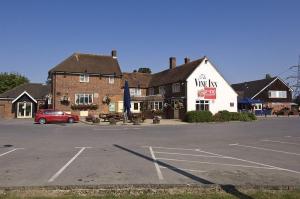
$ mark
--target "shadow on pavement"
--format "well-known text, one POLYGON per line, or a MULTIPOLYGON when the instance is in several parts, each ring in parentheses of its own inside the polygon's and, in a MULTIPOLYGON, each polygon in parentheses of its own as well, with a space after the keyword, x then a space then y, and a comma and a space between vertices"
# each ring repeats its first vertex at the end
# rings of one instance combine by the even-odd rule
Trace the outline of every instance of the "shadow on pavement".
MULTIPOLYGON (((145 155, 132 150, 119 145, 114 144, 114 146, 125 151, 142 158, 157 164, 163 167, 165 167, 175 172, 191 179, 197 182, 208 185, 212 185, 216 183, 214 183, 207 180, 199 177, 187 172, 168 164, 158 160, 154 160, 154 159, 145 155)), ((240 199, 253 199, 253 198, 249 196, 244 194, 238 190, 236 188, 234 185, 220 185, 221 188, 227 193, 231 194, 240 199)))

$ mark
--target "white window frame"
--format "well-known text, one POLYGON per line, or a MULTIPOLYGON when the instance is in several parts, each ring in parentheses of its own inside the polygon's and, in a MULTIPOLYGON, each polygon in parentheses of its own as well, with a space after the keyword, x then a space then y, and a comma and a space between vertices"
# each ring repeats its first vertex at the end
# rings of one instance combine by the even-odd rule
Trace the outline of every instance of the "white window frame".
POLYGON ((152 101, 151 103, 150 101, 150 106, 152 110, 162 110, 163 108, 163 102, 161 101, 152 101))
POLYGON ((269 98, 287 98, 287 91, 283 91, 273 90, 269 90, 268 93, 269 98))
POLYGON ((78 105, 88 105, 93 104, 93 94, 83 93, 76 93, 75 96, 75 104, 78 105), (83 97, 83 103, 80 102, 80 97, 83 97), (87 97, 88 97, 88 101, 86 104, 85 99, 87 97), (90 100, 90 98, 91 99, 91 103, 90 100), (77 101, 78 99, 78 103, 77 101), (90 97, 91 95, 91 98, 90 97))
POLYGON ((161 95, 165 95, 166 90, 165 92, 165 86, 160 86, 159 89, 159 94, 161 95))
POLYGON ((133 96, 141 96, 141 89, 139 88, 130 88, 130 95, 133 96))
POLYGON ((177 93, 180 92, 180 83, 173 83, 172 86, 172 91, 173 93, 177 93))
POLYGON ((108 83, 110 84, 114 84, 114 80, 115 80, 114 76, 109 76, 108 79, 108 83))
POLYGON ((195 106, 195 110, 197 111, 209 111, 210 108, 210 104, 208 100, 196 100, 195 106), (197 109, 197 105, 199 105, 200 109, 198 110, 197 109), (208 105, 208 109, 206 109, 206 105, 208 105), (200 107, 203 106, 203 109, 200 107))
POLYGON ((79 77, 79 79, 81 83, 85 83, 89 82, 89 75, 87 74, 80 74, 79 77))

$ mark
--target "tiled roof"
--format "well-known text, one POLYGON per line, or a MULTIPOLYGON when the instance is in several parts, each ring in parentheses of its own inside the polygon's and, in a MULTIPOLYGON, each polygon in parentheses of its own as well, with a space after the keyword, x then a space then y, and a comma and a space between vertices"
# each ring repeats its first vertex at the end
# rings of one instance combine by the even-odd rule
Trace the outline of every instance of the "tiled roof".
POLYGON ((232 84, 232 88, 238 93, 240 98, 251 98, 264 88, 269 84, 276 79, 278 78, 276 77, 271 77, 273 78, 269 78, 252 81, 235 84, 232 84))
POLYGON ((151 79, 151 74, 145 73, 134 72, 132 73, 123 73, 123 84, 121 85, 124 85, 126 79, 128 81, 129 87, 149 88, 149 83, 151 79))
POLYGON ((121 74, 121 70, 118 62, 117 59, 110 56, 95 55, 89 54, 75 53, 69 57, 65 60, 50 70, 49 73, 57 72, 78 73, 100 74, 107 75, 116 74, 116 76, 120 76, 121 74))
POLYGON ((46 85, 38 83, 25 83, 5 92, 1 94, 0 93, 0 98, 8 98, 13 99, 17 97, 25 91, 34 98, 37 99, 44 99, 45 96, 50 93, 50 85, 46 85))
POLYGON ((148 86, 153 87, 168 84, 183 81, 185 81, 189 76, 200 64, 205 58, 205 57, 176 67, 172 69, 168 69, 158 73, 153 74, 151 77, 150 85, 148 86))

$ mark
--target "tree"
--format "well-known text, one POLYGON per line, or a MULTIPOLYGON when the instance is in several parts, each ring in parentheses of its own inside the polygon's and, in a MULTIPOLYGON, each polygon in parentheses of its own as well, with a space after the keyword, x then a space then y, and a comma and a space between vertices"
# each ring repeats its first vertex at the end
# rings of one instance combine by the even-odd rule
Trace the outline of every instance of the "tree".
POLYGON ((143 73, 147 73, 151 74, 152 72, 150 68, 140 68, 139 67, 138 72, 143 73))
POLYGON ((11 73, 4 72, 0 73, 0 93, 2 93, 15 87, 22 84, 30 82, 28 81, 30 80, 26 77, 20 74, 16 73, 11 73))

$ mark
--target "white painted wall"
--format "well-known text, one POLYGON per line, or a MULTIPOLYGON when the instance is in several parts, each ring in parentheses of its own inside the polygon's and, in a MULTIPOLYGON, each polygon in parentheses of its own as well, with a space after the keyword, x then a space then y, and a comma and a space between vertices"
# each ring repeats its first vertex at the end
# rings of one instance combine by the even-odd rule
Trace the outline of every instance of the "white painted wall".
POLYGON ((237 95, 231 87, 218 72, 207 58, 207 62, 203 61, 201 63, 187 79, 187 111, 192 111, 196 109, 196 100, 204 100, 204 97, 198 97, 198 91, 204 88, 202 87, 196 86, 195 79, 199 79, 200 75, 204 75, 206 80, 210 79, 212 81, 217 83, 216 92, 216 100, 209 100, 210 104, 210 111, 214 114, 222 110, 227 110, 231 112, 237 112, 237 95), (233 102, 235 106, 231 107, 229 104, 233 102))

